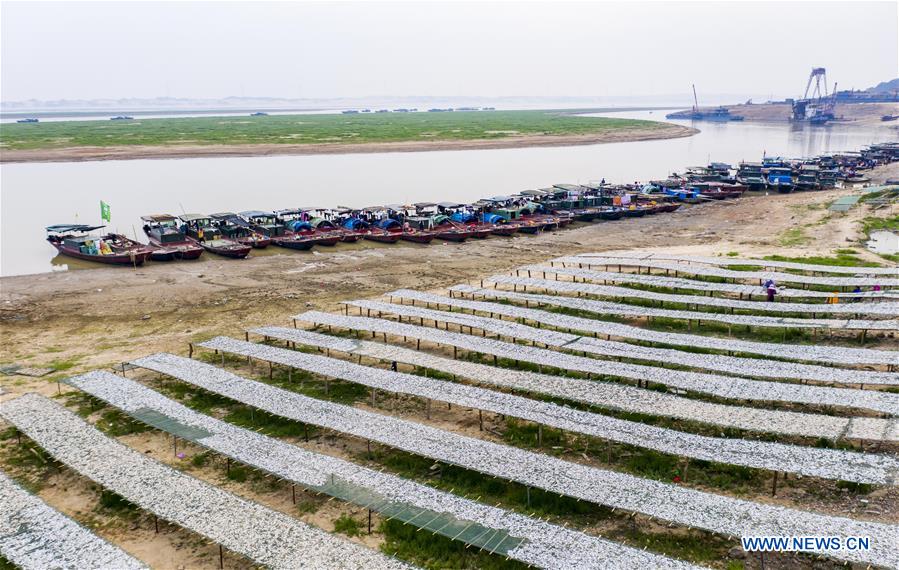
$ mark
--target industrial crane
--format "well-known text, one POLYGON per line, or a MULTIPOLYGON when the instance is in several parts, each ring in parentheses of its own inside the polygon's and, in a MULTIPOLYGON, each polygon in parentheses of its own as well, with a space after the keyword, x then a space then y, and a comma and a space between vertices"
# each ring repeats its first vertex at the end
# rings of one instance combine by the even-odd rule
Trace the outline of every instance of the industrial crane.
POLYGON ((804 94, 802 98, 793 102, 792 109, 792 121, 808 121, 812 123, 821 124, 833 119, 836 100, 836 83, 834 83, 832 95, 828 94, 825 68, 813 68, 809 76, 804 94), (812 89, 810 97, 808 92, 812 89), (814 89, 811 88, 814 81, 814 89))

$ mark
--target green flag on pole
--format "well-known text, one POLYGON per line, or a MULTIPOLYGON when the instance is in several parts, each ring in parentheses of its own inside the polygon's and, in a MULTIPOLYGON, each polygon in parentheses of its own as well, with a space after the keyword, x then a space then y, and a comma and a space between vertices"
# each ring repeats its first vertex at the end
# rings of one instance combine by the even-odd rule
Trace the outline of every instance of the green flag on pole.
POLYGON ((100 203, 101 216, 101 220, 103 220, 107 222, 111 222, 111 218, 110 207, 108 204, 101 200, 100 203))

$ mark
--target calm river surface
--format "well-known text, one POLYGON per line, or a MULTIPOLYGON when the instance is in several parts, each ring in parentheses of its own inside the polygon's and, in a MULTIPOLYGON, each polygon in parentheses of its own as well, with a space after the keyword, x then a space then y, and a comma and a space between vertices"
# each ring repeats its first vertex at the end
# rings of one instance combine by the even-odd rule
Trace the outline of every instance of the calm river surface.
MULTIPOLYGON (((139 215, 152 213, 213 212, 312 206, 363 206, 424 201, 468 201, 561 183, 575 183, 604 178, 612 183, 659 178, 690 165, 705 165, 709 160, 734 163, 744 160, 759 160, 762 155, 809 156, 829 151, 856 150, 867 144, 899 139, 896 131, 883 126, 832 125, 821 127, 800 127, 781 123, 695 123, 702 133, 682 139, 566 147, 338 155, 112 161, 71 163, 5 164, 0 167, 0 275, 20 275, 94 265, 60 257, 44 239, 44 227, 55 223, 99 223, 99 200, 111 205, 112 222, 108 228, 143 240, 139 215)), ((663 119, 664 111, 605 114, 618 117, 663 119)))

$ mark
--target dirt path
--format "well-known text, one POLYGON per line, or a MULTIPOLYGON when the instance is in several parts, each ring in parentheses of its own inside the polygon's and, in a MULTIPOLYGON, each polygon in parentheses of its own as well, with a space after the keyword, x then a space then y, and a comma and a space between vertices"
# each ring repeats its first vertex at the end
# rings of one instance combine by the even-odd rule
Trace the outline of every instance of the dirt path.
MULTIPOLYGON (((844 214, 829 214, 825 205, 850 190, 745 197, 739 201, 687 206, 672 214, 587 225, 537 236, 497 237, 462 244, 398 245, 387 247, 340 247, 319 252, 289 252, 237 261, 207 256, 199 262, 155 263, 139 269, 107 268, 0 278, 0 339, 3 347, 2 362, 54 367, 70 372, 111 365, 158 350, 185 352, 187 342, 220 334, 239 335, 245 327, 287 323, 289 316, 310 308, 334 311, 341 300, 378 296, 395 288, 438 289, 561 255, 593 251, 635 249, 712 254, 736 251, 744 255, 782 254, 787 255, 832 254, 834 249, 857 245, 857 220, 870 212, 861 207, 844 214)), ((17 377, 0 377, 6 391, 55 390, 46 380, 17 377)), ((899 176, 899 163, 877 173, 880 178, 899 176)), ((859 247, 860 255, 872 260, 883 260, 859 247)))
POLYGON ((604 133, 581 135, 543 135, 515 136, 489 140, 439 140, 351 144, 272 144, 250 145, 203 145, 74 147, 54 149, 22 150, 3 150, 0 154, 0 162, 62 162, 108 160, 254 156, 406 152, 517 148, 547 146, 569 146, 665 139, 691 136, 699 131, 692 128, 671 124, 665 124, 653 129, 622 129, 604 133))

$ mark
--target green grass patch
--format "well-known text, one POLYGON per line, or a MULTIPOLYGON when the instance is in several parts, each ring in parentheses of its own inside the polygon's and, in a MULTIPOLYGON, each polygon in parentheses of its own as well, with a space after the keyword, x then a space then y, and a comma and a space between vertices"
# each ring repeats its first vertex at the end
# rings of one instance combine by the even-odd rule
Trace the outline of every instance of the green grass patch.
POLYGON ((846 489, 855 494, 869 494, 874 489, 874 485, 870 484, 847 481, 841 481, 836 482, 836 487, 840 489, 846 489))
POLYGON ((248 476, 248 469, 244 467, 232 465, 227 473, 227 478, 230 480, 242 483, 246 481, 248 476))
POLYGON ((103 489, 100 493, 99 501, 99 505, 103 508, 114 511, 136 511, 138 507, 120 495, 110 490, 103 489))
POLYGON ((521 111, 365 114, 353 115, 284 115, 261 117, 204 117, 141 119, 130 121, 64 121, 33 124, 3 124, 0 128, 0 141, 7 150, 52 149, 91 146, 105 147, 142 145, 153 146, 251 144, 316 144, 333 143, 354 144, 409 141, 434 141, 495 140, 514 136, 543 135, 555 136, 601 134, 625 130, 651 131, 668 128, 664 123, 641 120, 594 117, 542 110, 521 111))
POLYGON ((879 264, 867 261, 859 257, 856 250, 845 248, 834 250, 835 256, 815 256, 793 257, 778 255, 771 255, 763 258, 767 260, 833 266, 851 266, 874 267, 878 266, 879 264))
POLYGON ((334 522, 334 532, 344 534, 350 537, 359 536, 362 534, 361 530, 362 526, 360 522, 343 512, 334 522))
POLYGON ((805 233, 804 229, 801 227, 794 227, 784 231, 778 236, 777 243, 783 247, 793 247, 805 245, 811 240, 805 233))
POLYGON ((884 218, 878 217, 866 217, 860 220, 861 226, 861 230, 866 236, 870 236, 871 232, 884 230, 889 231, 899 231, 899 216, 893 216, 884 218))

